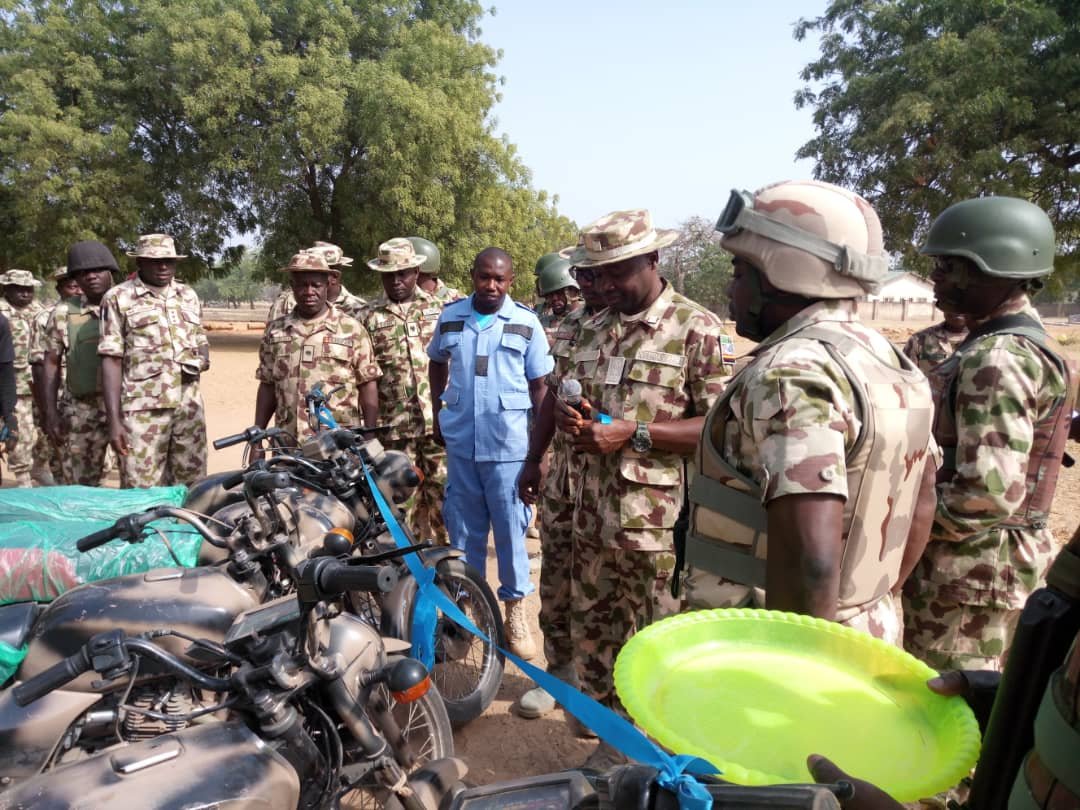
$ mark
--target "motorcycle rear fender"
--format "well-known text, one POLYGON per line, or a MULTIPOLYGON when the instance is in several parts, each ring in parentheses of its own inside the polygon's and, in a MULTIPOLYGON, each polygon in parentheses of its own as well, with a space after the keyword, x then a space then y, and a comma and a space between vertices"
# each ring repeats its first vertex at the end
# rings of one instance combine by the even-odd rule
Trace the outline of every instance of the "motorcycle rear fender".
POLYGON ((113 746, 90 758, 74 762, 28 780, 0 794, 0 810, 31 808, 35 810, 137 808, 144 810, 178 810, 196 807, 227 807, 231 810, 295 810, 300 796, 300 779, 285 759, 239 721, 198 725, 142 742, 113 746))
MULTIPOLYGON (((400 576, 397 586, 382 598, 381 629, 383 636, 391 637, 395 639, 407 639, 411 637, 410 619, 412 607, 418 588, 415 578, 411 576, 400 576)), ((437 567, 443 560, 463 558, 464 554, 461 550, 450 547, 439 546, 419 553, 426 567, 437 567)))
POLYGON ((6 784, 8 779, 15 781, 28 778, 39 772, 46 762, 52 750, 71 724, 88 709, 99 700, 100 696, 94 693, 56 690, 23 708, 14 701, 11 687, 0 693, 0 783, 6 784))

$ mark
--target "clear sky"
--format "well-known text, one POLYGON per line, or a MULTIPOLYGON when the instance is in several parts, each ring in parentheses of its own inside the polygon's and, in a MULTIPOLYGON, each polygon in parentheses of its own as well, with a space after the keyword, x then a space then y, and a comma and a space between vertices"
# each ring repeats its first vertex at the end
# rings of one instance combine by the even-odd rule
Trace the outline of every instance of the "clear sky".
POLYGON ((821 14, 826 0, 652 0, 495 0, 496 14, 484 17, 482 40, 504 52, 496 71, 506 79, 495 111, 498 132, 507 136, 533 174, 533 186, 559 195, 558 209, 582 226, 614 209, 649 207, 658 227, 672 227, 691 215, 718 216, 732 187, 754 189, 771 181, 812 176, 812 162, 795 160, 795 151, 814 135, 810 109, 796 110, 792 99, 802 84, 798 74, 817 54, 816 36, 797 43, 792 35, 795 20, 821 14))

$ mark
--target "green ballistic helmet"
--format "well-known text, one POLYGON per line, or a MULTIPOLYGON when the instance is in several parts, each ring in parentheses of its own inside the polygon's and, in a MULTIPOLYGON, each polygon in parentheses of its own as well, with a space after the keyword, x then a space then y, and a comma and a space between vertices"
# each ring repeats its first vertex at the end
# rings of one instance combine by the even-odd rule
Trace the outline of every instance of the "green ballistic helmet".
POLYGON ((538 277, 542 274, 543 270, 550 265, 561 261, 565 261, 565 257, 560 256, 557 252, 543 254, 537 261, 534 270, 534 274, 538 277))
POLYGON ((427 257, 426 261, 420 266, 420 272, 433 276, 438 276, 441 265, 441 256, 438 247, 431 241, 421 237, 415 236, 409 236, 408 241, 412 243, 414 251, 418 255, 422 255, 427 257))
POLYGON ((548 254, 537 262, 537 289, 539 295, 546 296, 561 289, 569 288, 580 289, 570 272, 571 263, 557 254, 548 254), (541 263, 549 256, 556 257, 541 265, 541 263))
POLYGON ((963 201, 950 206, 935 219, 931 226, 925 244, 918 250, 921 254, 931 256, 960 256, 971 260, 986 274, 997 277, 1025 279, 1046 276, 1052 272, 1055 249, 1055 233, 1050 219, 1042 209, 1030 202, 1015 197, 991 196, 963 201))

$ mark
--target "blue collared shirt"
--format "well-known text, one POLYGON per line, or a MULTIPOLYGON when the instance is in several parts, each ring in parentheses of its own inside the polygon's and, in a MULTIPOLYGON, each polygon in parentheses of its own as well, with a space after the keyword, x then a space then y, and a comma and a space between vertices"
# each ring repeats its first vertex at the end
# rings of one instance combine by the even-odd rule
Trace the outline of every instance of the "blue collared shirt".
POLYGON ((427 351, 433 361, 450 364, 448 384, 441 397, 443 405, 439 415, 440 428, 449 453, 479 461, 519 461, 526 457, 528 446, 529 414, 532 406, 528 381, 544 377, 554 368, 546 338, 538 319, 532 310, 515 302, 507 295, 493 319, 482 328, 478 324, 472 308, 473 296, 447 305, 442 312, 427 351))

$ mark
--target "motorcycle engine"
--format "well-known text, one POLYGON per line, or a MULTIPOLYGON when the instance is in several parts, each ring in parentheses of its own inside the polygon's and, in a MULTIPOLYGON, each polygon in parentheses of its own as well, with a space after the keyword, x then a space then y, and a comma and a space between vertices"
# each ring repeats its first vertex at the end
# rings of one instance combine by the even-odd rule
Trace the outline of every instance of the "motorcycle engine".
POLYGON ((136 710, 126 710, 123 725, 124 740, 133 741, 145 740, 182 729, 189 724, 183 717, 197 708, 191 696, 185 688, 178 684, 163 687, 152 685, 136 686, 126 703, 136 710), (145 714, 138 710, 153 712, 156 716, 145 714))

